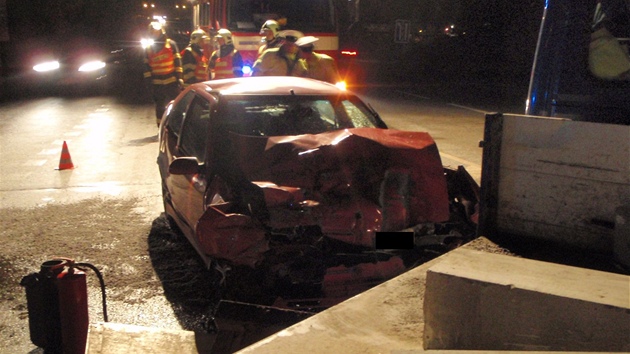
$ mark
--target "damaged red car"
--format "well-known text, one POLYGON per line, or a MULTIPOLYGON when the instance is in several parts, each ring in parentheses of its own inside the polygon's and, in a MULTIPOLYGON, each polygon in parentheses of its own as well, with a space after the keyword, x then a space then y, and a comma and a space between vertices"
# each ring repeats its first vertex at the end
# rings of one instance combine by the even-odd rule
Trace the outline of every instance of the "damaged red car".
POLYGON ((452 170, 443 168, 436 144, 428 133, 389 129, 376 112, 352 93, 320 81, 290 77, 250 77, 212 81, 191 85, 170 103, 160 125, 158 166, 161 176, 165 213, 170 222, 183 233, 209 268, 219 270, 228 286, 236 284, 243 301, 265 302, 291 308, 325 308, 389 279, 470 239, 475 232, 474 218, 478 187, 463 168, 452 170), (386 249, 376 247, 378 237, 413 239, 411 247, 386 249))

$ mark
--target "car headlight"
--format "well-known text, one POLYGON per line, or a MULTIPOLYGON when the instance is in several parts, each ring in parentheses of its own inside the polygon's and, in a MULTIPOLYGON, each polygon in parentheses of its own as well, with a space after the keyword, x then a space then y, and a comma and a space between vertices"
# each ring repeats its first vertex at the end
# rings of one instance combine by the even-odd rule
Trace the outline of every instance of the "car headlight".
POLYGON ((102 61, 92 61, 79 66, 81 67, 77 70, 81 72, 86 72, 98 70, 104 68, 106 65, 106 63, 102 61))
POLYGON ((32 67, 34 68, 32 69, 38 72, 44 72, 51 71, 59 69, 60 65, 58 61, 49 61, 51 62, 46 62, 38 64, 32 67))

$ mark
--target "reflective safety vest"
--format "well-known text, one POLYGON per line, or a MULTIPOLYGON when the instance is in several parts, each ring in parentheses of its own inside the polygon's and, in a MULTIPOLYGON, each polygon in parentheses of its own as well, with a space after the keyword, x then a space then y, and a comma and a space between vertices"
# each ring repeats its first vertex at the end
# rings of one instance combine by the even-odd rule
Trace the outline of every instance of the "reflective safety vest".
POLYGON ((208 74, 207 70, 208 66, 208 58, 204 55, 200 55, 196 52, 190 47, 188 47, 182 51, 181 56, 184 57, 186 51, 191 53, 195 59, 194 67, 190 64, 184 64, 184 82, 187 83, 189 82, 191 77, 194 77, 196 82, 202 82, 208 80, 208 74))
POLYGON ((202 55, 197 55, 199 54, 193 52, 194 55, 197 60, 197 65, 195 68, 195 77, 200 81, 207 81, 208 79, 207 66, 208 68, 208 59, 206 56, 202 55))
POLYGON ((164 85, 178 81, 175 75, 175 55, 171 49, 170 40, 167 40, 164 46, 160 51, 154 52, 150 49, 147 50, 147 55, 148 63, 151 69, 151 74, 158 77, 153 77, 152 84, 164 85), (170 75, 170 77, 164 77, 170 75))
POLYGON ((318 80, 325 81, 334 84, 341 81, 336 64, 333 58, 325 54, 313 52, 309 58, 304 60, 308 69, 308 77, 318 80))
POLYGON ((239 68, 235 68, 233 64, 233 60, 234 54, 238 51, 234 50, 229 55, 222 57, 217 58, 214 68, 212 70, 212 79, 218 79, 233 78, 235 77, 234 73, 234 69, 241 69, 239 68))

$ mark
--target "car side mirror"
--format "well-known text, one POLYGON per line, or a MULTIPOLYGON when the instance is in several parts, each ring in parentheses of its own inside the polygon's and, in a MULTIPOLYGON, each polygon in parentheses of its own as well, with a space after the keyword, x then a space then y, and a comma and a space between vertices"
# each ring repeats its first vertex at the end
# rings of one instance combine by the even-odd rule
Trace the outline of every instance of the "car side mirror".
POLYGON ((196 157, 180 157, 175 159, 170 163, 169 168, 169 173, 176 175, 187 175, 196 174, 200 172, 202 164, 200 164, 196 157))

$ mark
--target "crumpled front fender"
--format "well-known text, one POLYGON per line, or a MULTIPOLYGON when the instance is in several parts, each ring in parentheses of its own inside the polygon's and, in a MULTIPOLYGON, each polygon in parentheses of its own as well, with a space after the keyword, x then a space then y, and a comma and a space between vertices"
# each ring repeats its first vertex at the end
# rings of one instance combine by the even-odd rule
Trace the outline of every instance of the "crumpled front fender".
POLYGON ((262 256, 269 248, 268 242, 265 237, 265 231, 249 216, 241 214, 227 214, 214 207, 209 207, 204 213, 198 222, 196 230, 197 239, 204 252, 214 258, 219 259, 226 259, 237 265, 246 265, 252 267, 263 258, 262 256))

